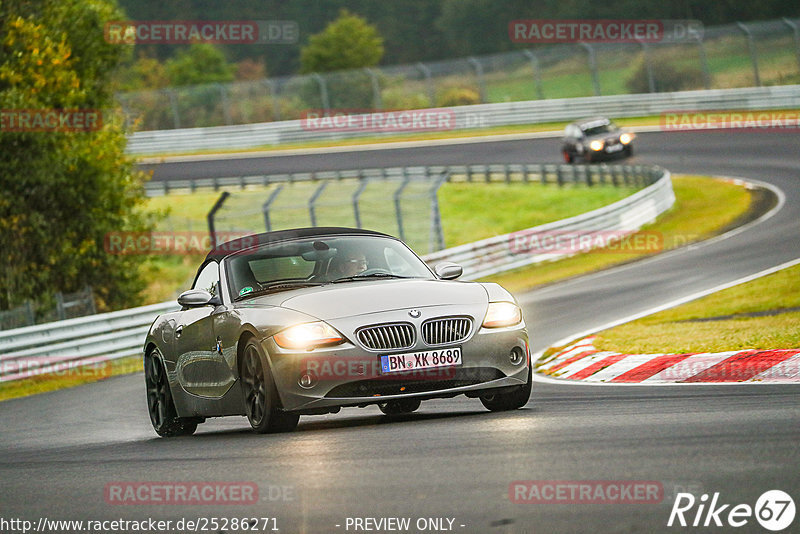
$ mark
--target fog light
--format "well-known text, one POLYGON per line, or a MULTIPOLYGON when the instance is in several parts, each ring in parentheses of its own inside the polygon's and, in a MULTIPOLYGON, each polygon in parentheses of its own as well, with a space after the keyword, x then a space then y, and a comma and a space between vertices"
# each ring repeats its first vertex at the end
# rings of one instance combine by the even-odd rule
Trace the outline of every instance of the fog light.
POLYGON ((301 375, 298 381, 299 386, 305 389, 309 389, 313 387, 317 382, 317 378, 311 374, 307 373, 301 375))
POLYGON ((524 361, 524 355, 523 350, 518 347, 514 347, 511 351, 509 355, 510 362, 514 365, 518 365, 524 361))

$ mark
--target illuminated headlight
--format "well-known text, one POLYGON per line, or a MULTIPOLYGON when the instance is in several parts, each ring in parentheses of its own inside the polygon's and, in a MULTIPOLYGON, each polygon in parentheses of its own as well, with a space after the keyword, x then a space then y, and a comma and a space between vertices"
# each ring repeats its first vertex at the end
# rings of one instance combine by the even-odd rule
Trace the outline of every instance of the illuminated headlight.
POLYGON ((293 326, 283 330, 273 336, 275 341, 281 348, 290 349, 309 350, 315 348, 326 346, 335 345, 344 342, 343 338, 338 332, 325 322, 319 321, 318 322, 306 323, 293 326))
POLYGON ((595 151, 599 151, 603 149, 604 143, 603 145, 603 141, 597 140, 595 140, 591 142, 589 146, 591 150, 595 151))
POLYGON ((633 135, 628 133, 624 133, 620 135, 620 142, 623 144, 629 144, 633 139, 633 135))
POLYGON ((490 303, 484 320, 482 326, 488 328, 492 328, 513 326, 520 323, 522 319, 522 314, 521 310, 516 304, 509 302, 494 302, 490 303))

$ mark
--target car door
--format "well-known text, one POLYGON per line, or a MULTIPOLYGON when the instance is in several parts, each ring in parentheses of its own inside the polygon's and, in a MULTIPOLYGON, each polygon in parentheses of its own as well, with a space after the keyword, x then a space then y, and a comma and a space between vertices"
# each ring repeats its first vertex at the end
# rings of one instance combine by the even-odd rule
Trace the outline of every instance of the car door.
MULTIPOLYGON (((223 357, 222 348, 215 333, 214 322, 227 312, 225 306, 206 305, 182 310, 178 318, 175 330, 175 353, 178 357, 176 368, 178 381, 187 392, 200 396, 218 398, 228 391, 235 380, 230 368, 223 357)), ((194 284, 192 289, 204 289, 215 295, 219 292, 219 265, 213 260, 203 267, 194 284)))

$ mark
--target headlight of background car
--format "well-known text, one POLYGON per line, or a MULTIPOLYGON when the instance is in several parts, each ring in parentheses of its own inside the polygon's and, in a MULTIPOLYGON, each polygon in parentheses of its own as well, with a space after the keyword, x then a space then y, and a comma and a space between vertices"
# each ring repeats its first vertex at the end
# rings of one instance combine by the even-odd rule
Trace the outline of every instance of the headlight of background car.
POLYGON ((624 133, 620 135, 620 142, 623 144, 629 144, 633 139, 633 135, 628 133, 624 133))
POLYGON ((275 342, 282 348, 289 349, 310 350, 314 348, 339 344, 345 341, 338 332, 325 322, 319 321, 317 322, 299 324, 285 329, 274 335, 275 342))
POLYGON ((493 302, 489 304, 485 318, 482 325, 483 327, 490 328, 504 327, 513 326, 520 323, 522 319, 522 314, 521 310, 516 304, 509 302, 493 302))
POLYGON ((595 140, 590 143, 590 149, 594 151, 598 151, 602 150, 603 146, 603 141, 597 140, 595 140))

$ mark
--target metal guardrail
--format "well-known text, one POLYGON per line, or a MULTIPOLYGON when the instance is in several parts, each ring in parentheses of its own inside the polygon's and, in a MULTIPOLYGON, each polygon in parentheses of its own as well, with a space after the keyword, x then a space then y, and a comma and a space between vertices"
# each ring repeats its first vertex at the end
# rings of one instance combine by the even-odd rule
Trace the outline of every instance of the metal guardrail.
POLYGON ((534 236, 545 237, 569 234, 614 232, 616 238, 636 230, 650 222, 673 205, 675 200, 670 173, 658 168, 659 177, 653 184, 634 194, 613 204, 573 217, 447 249, 424 256, 426 262, 433 264, 444 261, 451 261, 462 265, 464 272, 461 279, 474 280, 532 264, 555 260, 590 249, 552 251, 536 253, 515 249, 514 242, 518 236, 534 236))
MULTIPOLYGON (((179 309, 175 300, 158 304, 0 332, 0 383, 26 378, 37 374, 108 361, 141 353, 143 342, 150 325, 157 315, 179 309)), ((654 219, 672 205, 675 199, 669 172, 658 167, 640 166, 629 166, 628 177, 648 181, 650 185, 628 197, 610 205, 584 214, 529 229, 521 232, 574 231, 608 231, 631 232, 654 219)), ((440 251, 422 257, 427 262, 433 264, 442 261, 456 261, 464 267, 463 279, 472 280, 533 263, 555 259, 566 254, 515 254, 509 243, 514 234, 507 234, 440 251)), ((583 168, 579 166, 549 166, 556 178, 569 176, 576 181, 580 177, 592 181, 593 172, 607 180, 624 179, 622 170, 615 174, 611 169, 598 166, 583 168)), ((510 176, 509 166, 484 166, 486 179, 491 179, 492 171, 510 176)), ((461 176, 465 180, 469 179, 469 168, 463 167, 461 176)))
POLYGON ((448 182, 531 182, 562 185, 566 183, 582 182, 588 185, 608 183, 615 185, 644 186, 654 181, 652 168, 641 165, 607 164, 589 165, 541 164, 519 164, 500 163, 492 164, 399 167, 299 173, 156 181, 146 182, 145 187, 148 196, 159 196, 177 192, 193 193, 199 190, 210 190, 244 189, 255 186, 265 187, 275 184, 301 182, 356 180, 432 181, 446 175, 448 182))
MULTIPOLYGON (((602 115, 614 117, 634 117, 656 115, 671 111, 750 110, 769 109, 797 109, 800 105, 800 85, 619 95, 473 105, 448 108, 454 119, 453 131, 468 130, 476 126, 491 127, 573 120, 592 115, 602 115)), ((331 141, 368 136, 383 137, 409 132, 385 131, 338 131, 304 127, 301 120, 214 127, 136 132, 129 136, 127 151, 132 154, 176 153, 199 150, 240 149, 317 141, 331 141)))

